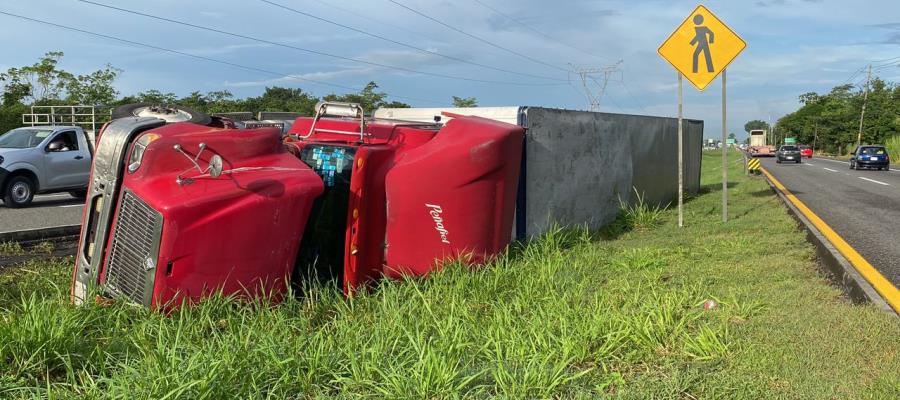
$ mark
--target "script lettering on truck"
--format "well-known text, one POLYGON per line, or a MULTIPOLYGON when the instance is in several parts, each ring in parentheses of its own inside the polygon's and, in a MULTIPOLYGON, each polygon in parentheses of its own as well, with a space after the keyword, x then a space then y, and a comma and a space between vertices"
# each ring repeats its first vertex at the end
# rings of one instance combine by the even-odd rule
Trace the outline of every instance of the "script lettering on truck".
POLYGON ((443 243, 450 244, 448 237, 448 233, 449 233, 443 224, 443 218, 440 216, 443 212, 442 208, 439 205, 425 204, 428 209, 431 216, 435 223, 435 229, 439 234, 443 243))

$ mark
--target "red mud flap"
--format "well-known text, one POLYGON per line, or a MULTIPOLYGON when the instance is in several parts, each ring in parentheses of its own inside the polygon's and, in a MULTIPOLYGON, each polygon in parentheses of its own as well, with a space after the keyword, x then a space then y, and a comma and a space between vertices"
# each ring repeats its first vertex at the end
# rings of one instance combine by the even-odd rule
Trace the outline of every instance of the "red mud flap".
POLYGON ((477 117, 461 117, 452 120, 428 143, 407 153, 386 176, 386 189, 388 222, 386 234, 385 275, 396 278, 402 275, 423 275, 439 265, 440 260, 463 257, 477 263, 503 250, 510 242, 524 130, 518 126, 477 117))

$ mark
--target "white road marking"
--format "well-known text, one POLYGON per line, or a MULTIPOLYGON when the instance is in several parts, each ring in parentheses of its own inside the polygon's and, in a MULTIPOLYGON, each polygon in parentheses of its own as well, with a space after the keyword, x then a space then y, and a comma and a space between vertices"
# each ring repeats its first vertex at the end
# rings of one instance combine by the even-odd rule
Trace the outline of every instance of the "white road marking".
POLYGON ((69 205, 57 206, 57 208, 65 208, 78 207, 82 207, 85 205, 83 204, 75 204, 73 205, 69 205))
POLYGON ((833 169, 827 168, 822 168, 828 171, 834 172, 838 172, 838 171, 833 169))
POLYGON ((845 164, 849 164, 849 161, 845 161, 837 160, 826 158, 819 158, 816 160, 821 160, 833 162, 845 164))
POLYGON ((878 184, 886 186, 890 186, 890 184, 867 178, 863 177, 859 177, 859 179, 860 179, 878 184))
POLYGON ((815 166, 815 164, 812 164, 808 162, 804 163, 804 165, 811 166, 815 166))

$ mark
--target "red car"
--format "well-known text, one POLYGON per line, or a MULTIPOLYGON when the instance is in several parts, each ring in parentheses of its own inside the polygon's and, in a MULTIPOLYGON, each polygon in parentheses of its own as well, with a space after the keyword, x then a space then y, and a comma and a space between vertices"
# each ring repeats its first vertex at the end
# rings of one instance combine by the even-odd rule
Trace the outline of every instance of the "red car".
POLYGON ((801 154, 801 157, 806 158, 812 158, 813 156, 813 151, 811 147, 804 145, 800 145, 802 146, 799 146, 801 154))

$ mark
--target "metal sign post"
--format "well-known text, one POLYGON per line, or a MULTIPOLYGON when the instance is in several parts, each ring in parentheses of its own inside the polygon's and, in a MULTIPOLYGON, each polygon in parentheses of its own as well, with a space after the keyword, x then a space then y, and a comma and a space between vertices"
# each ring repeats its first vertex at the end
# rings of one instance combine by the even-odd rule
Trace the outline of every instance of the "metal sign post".
POLYGON ((706 7, 698 5, 658 49, 658 54, 669 62, 679 73, 678 113, 679 157, 678 165, 679 189, 679 227, 683 226, 683 193, 683 177, 682 78, 686 77, 701 93, 717 76, 722 75, 722 157, 723 181, 722 214, 723 222, 727 222, 727 159, 726 78, 725 69, 746 48, 746 43, 706 7))
POLYGON ((678 226, 683 228, 683 145, 683 75, 679 71, 678 76, 678 125, 677 129, 678 141, 678 226))
MULTIPOLYGON (((727 184, 728 180, 727 173, 727 158, 728 146, 723 144, 722 153, 722 218, 723 222, 727 222, 728 216, 727 206, 728 190, 727 184)), ((723 142, 725 144, 727 127, 726 98, 726 70, 723 68, 722 75, 722 138, 723 142)))

